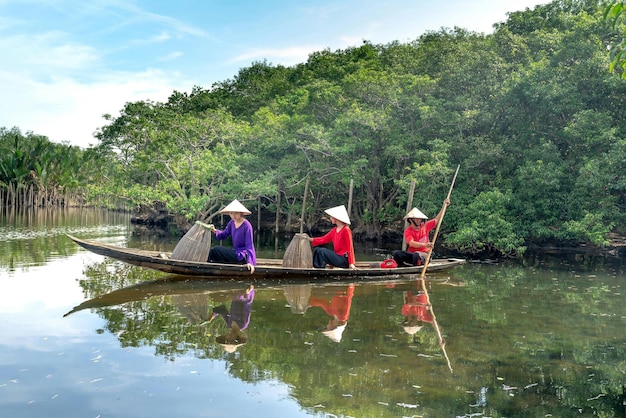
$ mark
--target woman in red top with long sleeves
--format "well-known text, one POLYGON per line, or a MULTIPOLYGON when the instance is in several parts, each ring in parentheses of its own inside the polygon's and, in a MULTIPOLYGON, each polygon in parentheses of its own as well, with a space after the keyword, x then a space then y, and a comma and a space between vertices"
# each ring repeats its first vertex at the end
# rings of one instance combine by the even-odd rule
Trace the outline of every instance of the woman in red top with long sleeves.
POLYGON ((314 248, 313 257, 313 266, 316 268, 324 268, 329 264, 335 267, 356 269, 352 233, 349 227, 350 221, 347 211, 344 205, 342 205, 325 210, 325 213, 329 215, 335 227, 324 236, 315 238, 308 238, 314 248), (332 242, 334 252, 324 247, 318 247, 332 242))
POLYGON ((404 231, 404 235, 407 246, 407 250, 395 250, 392 255, 393 258, 400 267, 422 265, 429 252, 433 245, 429 237, 430 231, 436 227, 441 221, 443 214, 444 208, 450 204, 450 200, 446 198, 440 211, 436 217, 429 220, 418 208, 413 208, 404 218, 409 224, 404 231))

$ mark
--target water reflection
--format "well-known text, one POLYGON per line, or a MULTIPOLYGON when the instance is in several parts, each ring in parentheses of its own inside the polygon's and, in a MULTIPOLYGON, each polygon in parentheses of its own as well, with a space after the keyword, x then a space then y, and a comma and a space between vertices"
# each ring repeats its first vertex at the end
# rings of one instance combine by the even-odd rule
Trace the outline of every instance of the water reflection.
POLYGON ((79 251, 72 242, 64 237, 66 233, 88 236, 98 235, 117 234, 127 229, 130 217, 128 213, 94 209, 83 209, 75 208, 53 209, 30 208, 18 210, 14 208, 0 207, 0 271, 14 272, 17 267, 22 269, 34 266, 41 266, 52 259, 77 253, 79 251))
POLYGON ((283 285, 283 291, 284 295, 292 312, 291 313, 304 315, 309 307, 309 301, 311 294, 312 284, 305 284, 299 285, 293 284, 295 285, 283 285))
MULTIPOLYGON (((49 227, 42 237, 29 232, 0 246, 14 249, 15 269, 0 280, 2 299, 0 306, 0 354, 5 360, 0 366, 0 409, 8 416, 165 416, 201 416, 209 409, 225 416, 236 402, 240 416, 473 416, 625 416, 624 382, 626 366, 626 308, 623 260, 590 260, 578 265, 576 260, 539 259, 527 264, 518 263, 468 264, 441 274, 427 275, 426 281, 357 282, 350 297, 351 282, 290 284, 254 281, 255 293, 247 328, 236 330, 220 316, 209 322, 215 307, 223 305, 230 315, 232 300, 244 294, 250 283, 230 280, 219 283, 199 280, 183 280, 80 252, 59 230, 49 227), (319 331, 336 317, 310 301, 316 298, 331 306, 334 297, 343 297, 346 325, 338 343, 319 331), (402 326, 411 324, 409 315, 403 315, 404 307, 417 313, 419 331, 409 335, 402 326), (42 266, 21 272, 31 247, 35 249, 42 266), (236 346, 243 337, 248 342, 229 354, 219 342, 231 338, 236 346)), ((122 244, 133 237, 71 220, 67 228, 86 228, 87 234, 122 244)), ((32 224, 32 231, 44 230, 44 226, 32 224)))
POLYGON ((352 299, 354 295, 355 283, 347 284, 346 289, 337 291, 329 298, 328 297, 313 295, 309 298, 309 306, 322 308, 330 317, 326 326, 321 329, 321 333, 327 337, 332 341, 339 343, 347 324, 350 314, 350 310, 352 303, 352 299))
POLYGON ((417 290, 407 290, 403 292, 404 300, 402 308, 402 314, 404 318, 402 325, 405 332, 410 335, 413 335, 424 327, 424 323, 433 324, 434 318, 430 310, 430 305, 427 294, 422 288, 422 284, 423 280, 417 280, 416 285, 417 290))
POLYGON ((217 316, 221 316, 229 329, 228 333, 216 337, 216 340, 227 352, 232 353, 239 347, 247 342, 247 337, 241 332, 248 327, 250 322, 252 304, 254 300, 255 292, 254 285, 249 285, 243 292, 234 296, 231 301, 230 306, 230 312, 226 309, 225 305, 221 304, 213 309, 211 317, 208 322, 211 323, 217 316))

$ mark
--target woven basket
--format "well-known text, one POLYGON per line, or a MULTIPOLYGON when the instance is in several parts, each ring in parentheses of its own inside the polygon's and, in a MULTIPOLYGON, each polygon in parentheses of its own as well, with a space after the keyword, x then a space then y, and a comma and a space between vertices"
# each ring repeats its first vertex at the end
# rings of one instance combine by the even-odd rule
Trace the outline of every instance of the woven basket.
POLYGON ((190 229, 180 240, 172 252, 171 258, 181 260, 199 262, 208 260, 208 255, 211 245, 211 231, 207 229, 199 224, 194 224, 190 229))
POLYGON ((312 268, 313 264, 312 249, 307 235, 303 233, 297 233, 288 246, 283 257, 282 264, 283 267, 298 268, 312 268))

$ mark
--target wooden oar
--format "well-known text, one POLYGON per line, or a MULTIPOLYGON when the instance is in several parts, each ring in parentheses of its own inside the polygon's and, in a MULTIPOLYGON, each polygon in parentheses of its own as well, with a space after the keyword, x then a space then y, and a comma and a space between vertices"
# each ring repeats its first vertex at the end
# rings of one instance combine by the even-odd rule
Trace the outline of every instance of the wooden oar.
MULTIPOLYGON (((447 207, 444 202, 442 209, 441 217, 437 223, 436 229, 431 243, 432 244, 427 254, 421 274, 420 278, 423 279, 425 275, 432 253, 440 228, 442 222, 445 215, 446 209, 447 207)), ((453 187, 460 167, 460 165, 458 165, 451 184, 446 200, 450 198, 453 187)))
MULTIPOLYGON (((429 263, 435 243, 446 209, 445 203, 443 204, 441 217, 438 223, 432 240, 432 244, 427 255, 421 274, 420 278, 423 290, 427 300, 427 304, 430 308, 433 319, 433 325, 438 336, 440 347, 441 347, 447 362, 450 371, 453 371, 445 348, 445 344, 433 310, 425 283, 424 277, 429 263)), ((449 199, 460 167, 460 165, 458 165, 455 173, 446 199, 449 199)))

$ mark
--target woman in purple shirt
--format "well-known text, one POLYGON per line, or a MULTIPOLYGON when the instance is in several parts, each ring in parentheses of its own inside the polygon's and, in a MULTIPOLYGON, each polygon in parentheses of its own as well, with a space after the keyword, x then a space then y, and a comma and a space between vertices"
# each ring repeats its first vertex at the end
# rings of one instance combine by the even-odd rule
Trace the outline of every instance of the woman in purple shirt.
POLYGON ((251 223, 243 217, 252 213, 237 200, 233 200, 230 204, 220 211, 220 213, 227 213, 231 218, 224 230, 219 230, 212 228, 218 240, 222 240, 232 238, 233 249, 220 246, 216 246, 209 251, 208 260, 210 262, 234 264, 245 264, 252 274, 256 265, 256 254, 253 242, 253 231, 251 223))

